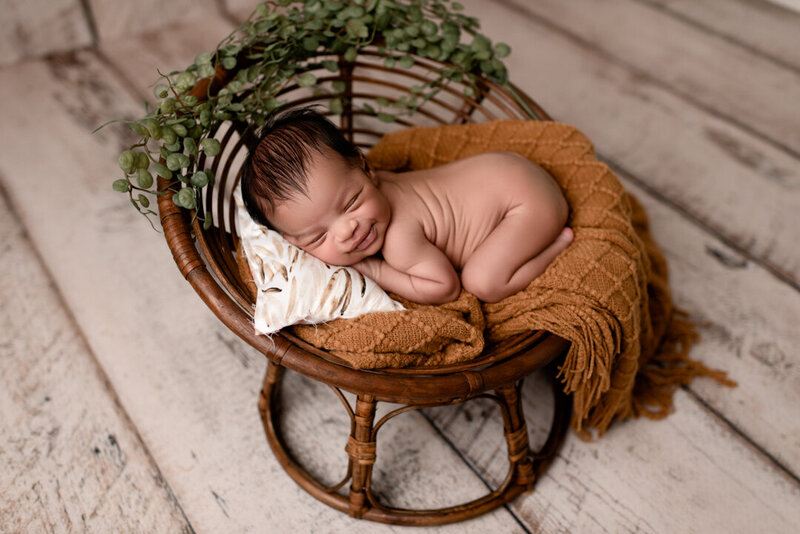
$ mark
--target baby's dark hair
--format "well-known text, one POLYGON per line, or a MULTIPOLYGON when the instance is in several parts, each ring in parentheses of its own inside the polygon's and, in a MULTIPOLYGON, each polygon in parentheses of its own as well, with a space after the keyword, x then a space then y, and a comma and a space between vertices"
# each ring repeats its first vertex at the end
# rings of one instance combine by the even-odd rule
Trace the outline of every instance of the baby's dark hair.
POLYGON ((297 193, 307 193, 307 163, 311 157, 310 150, 315 150, 321 154, 326 146, 355 166, 359 164, 360 152, 329 120, 310 107, 291 110, 271 116, 260 130, 243 167, 241 181, 242 198, 248 212, 254 221, 265 226, 269 225, 266 213, 273 210, 277 202, 288 200, 297 193))

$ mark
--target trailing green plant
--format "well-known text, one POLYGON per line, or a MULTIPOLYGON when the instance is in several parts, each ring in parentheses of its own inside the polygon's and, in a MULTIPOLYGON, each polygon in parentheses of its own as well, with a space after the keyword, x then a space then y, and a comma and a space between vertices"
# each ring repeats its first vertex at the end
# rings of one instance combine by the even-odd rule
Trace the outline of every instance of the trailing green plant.
MULTIPOLYGON (((411 94, 394 100, 379 98, 361 105, 362 110, 390 123, 400 114, 411 114, 450 82, 462 83, 467 97, 478 95, 481 76, 500 85, 508 85, 507 70, 500 59, 511 53, 508 44, 494 44, 479 32, 479 20, 464 14, 461 4, 448 0, 279 0, 262 3, 242 25, 221 41, 214 52, 199 54, 187 69, 161 75, 153 91, 159 103, 140 120, 125 121, 140 139, 118 157, 124 176, 113 182, 113 190, 128 194, 134 207, 146 216, 156 213, 150 209, 150 198, 165 193, 154 186, 154 174, 172 182, 174 204, 193 211, 203 188, 215 180, 210 170, 197 167, 199 155, 218 156, 222 146, 212 135, 222 121, 236 120, 256 127, 287 102, 280 100, 281 91, 293 85, 329 92, 328 108, 335 115, 354 103, 346 101, 345 82, 338 80, 323 86, 312 71, 339 72, 343 65, 352 64, 367 47, 379 53, 385 66, 411 69, 422 58, 439 61, 445 65, 432 71, 427 81, 411 88, 411 94), (215 76, 228 82, 218 92, 212 83, 197 83, 215 76), (207 88, 199 94, 197 87, 207 88)), ((210 214, 194 215, 202 218, 206 230, 212 225, 210 214)))

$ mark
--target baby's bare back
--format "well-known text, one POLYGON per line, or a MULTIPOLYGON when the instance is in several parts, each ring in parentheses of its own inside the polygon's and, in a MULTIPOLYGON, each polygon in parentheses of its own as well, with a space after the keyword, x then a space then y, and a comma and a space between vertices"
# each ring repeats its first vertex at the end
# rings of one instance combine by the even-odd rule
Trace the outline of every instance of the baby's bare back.
MULTIPOLYGON (((505 218, 515 214, 552 212, 554 208, 565 209, 566 204, 558 187, 552 178, 542 169, 521 156, 506 152, 493 152, 473 156, 431 169, 401 173, 380 173, 380 187, 392 205, 392 222, 402 222, 394 227, 406 229, 411 221, 419 222, 427 239, 443 252, 459 272, 464 267, 474 252, 505 218)), ((390 248, 398 251, 405 249, 398 243, 404 236, 393 235, 391 223, 386 236, 387 243, 396 243, 390 248)), ((537 232, 538 228, 530 228, 531 237, 537 232)), ((541 231, 552 232, 550 227, 541 231)), ((410 255, 414 251, 403 251, 410 255)))

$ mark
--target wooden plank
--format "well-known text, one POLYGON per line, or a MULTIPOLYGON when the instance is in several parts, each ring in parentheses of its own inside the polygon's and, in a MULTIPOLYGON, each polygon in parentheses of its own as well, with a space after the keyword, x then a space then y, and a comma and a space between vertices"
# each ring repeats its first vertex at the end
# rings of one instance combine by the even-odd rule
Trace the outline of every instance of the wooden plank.
POLYGON ((241 22, 247 19, 248 16, 253 12, 257 5, 257 3, 250 0, 223 0, 224 10, 231 16, 234 21, 241 22))
POLYGON ((797 43, 800 30, 800 14, 787 11, 784 7, 762 0, 706 0, 699 2, 688 0, 641 0, 647 3, 658 6, 667 12, 683 18, 689 22, 716 33, 721 37, 743 45, 766 56, 772 60, 794 69, 800 69, 800 48, 797 43))
POLYGON ((670 266, 671 286, 676 302, 703 325, 701 329, 702 341, 691 354, 711 366, 726 370, 740 385, 732 390, 706 380, 695 381, 690 388, 743 433, 794 474, 800 478, 800 420, 797 416, 797 395, 800 388, 800 332, 797 328, 797 320, 800 315, 800 292, 787 286, 762 268, 686 221, 631 182, 625 181, 626 187, 641 199, 649 214, 654 237, 664 250, 670 266))
MULTIPOLYGON (((800 101, 800 74, 691 25, 686 24, 657 10, 632 0, 611 0, 599 3, 590 0, 525 2, 517 0, 502 0, 502 4, 514 12, 514 17, 543 22, 574 40, 629 68, 634 76, 647 78, 679 95, 684 99, 738 124, 776 145, 796 155, 800 154, 800 107, 788 103, 800 101)), ((540 35, 535 33, 528 36, 528 42, 540 35)))
MULTIPOLYGON (((20 65, 0 76, 0 108, 6 117, 0 128, 0 141, 4 149, 0 173, 20 215, 95 354, 195 529, 213 532, 262 530, 266 521, 275 531, 313 531, 392 532, 400 529, 356 521, 313 500, 287 477, 267 448, 256 409, 257 395, 264 369, 263 357, 246 347, 203 306, 179 274, 162 239, 131 208, 122 196, 111 192, 109 184, 116 171, 117 152, 126 144, 123 129, 111 127, 92 135, 89 130, 106 118, 136 116, 139 111, 104 63, 88 52, 56 60, 20 65), (38 149, 48 157, 31 155, 29 139, 41 139, 38 149), (37 106, 18 106, 22 94, 37 106)), ((391 479, 375 481, 395 501, 432 502, 477 494, 484 485, 432 428, 407 419, 386 442, 381 458, 402 458, 410 467, 401 480, 432 474, 446 486, 421 486, 402 494, 391 479), (415 448, 403 448, 409 442, 422 444, 415 448)), ((295 422, 317 430, 317 446, 334 458, 343 458, 344 441, 330 430, 341 409, 330 395, 319 398, 307 389, 287 390, 307 399, 308 416, 295 422)), ((452 532, 515 531, 519 526, 505 509, 474 521, 433 531, 452 532)))
POLYGON ((151 90, 158 82, 159 72, 166 74, 187 68, 193 63, 194 56, 200 53, 213 51, 218 43, 233 30, 234 26, 223 18, 218 16, 209 18, 201 23, 188 23, 172 26, 168 31, 156 29, 130 38, 100 42, 100 49, 131 87, 151 104, 156 100, 151 90))
POLYGON ((0 303, 0 474, 0 532, 67 532, 72 531, 119 532, 190 531, 191 527, 127 417, 121 410, 76 327, 52 286, 23 231, 0 194, 0 303))
POLYGON ((800 0, 768 0, 768 1, 779 5, 797 12, 800 12, 800 0))
MULTIPOLYGON (((468 12, 484 20, 483 29, 490 36, 502 36, 514 49, 507 63, 514 81, 541 103, 556 119, 578 126, 594 141, 598 152, 606 159, 633 176, 650 190, 665 198, 745 252, 796 284, 800 284, 800 252, 795 245, 800 239, 800 167, 798 159, 704 110, 687 103, 658 84, 540 22, 505 7, 470 0, 466 2, 468 12)), ((765 90, 763 99, 773 98, 765 90)))
POLYGON ((93 17, 100 41, 111 41, 169 27, 176 24, 189 23, 199 23, 205 20, 212 19, 219 16, 216 0, 171 0, 167 2, 160 0, 140 0, 136 2, 130 2, 123 0, 87 0, 93 17))
POLYGON ((79 0, 4 0, 2 7, 3 12, 0 18, 0 66, 10 64, 23 58, 32 58, 55 52, 86 46, 92 43, 91 31, 79 0))
MULTIPOLYGON (((791 532, 800 519, 800 483, 778 469, 682 390, 675 397, 675 413, 659 423, 642 418, 617 424, 599 441, 587 443, 570 434, 558 456, 532 492, 512 502, 509 506, 532 532, 680 532, 695 533, 718 532, 791 532)), ((495 485, 500 482, 507 466, 506 447, 498 436, 491 402, 479 399, 461 409, 458 415, 428 412, 433 421, 485 478, 495 485)), ((552 413, 549 399, 541 394, 546 386, 538 376, 523 387, 524 409, 533 438, 541 442, 543 427, 552 413)))

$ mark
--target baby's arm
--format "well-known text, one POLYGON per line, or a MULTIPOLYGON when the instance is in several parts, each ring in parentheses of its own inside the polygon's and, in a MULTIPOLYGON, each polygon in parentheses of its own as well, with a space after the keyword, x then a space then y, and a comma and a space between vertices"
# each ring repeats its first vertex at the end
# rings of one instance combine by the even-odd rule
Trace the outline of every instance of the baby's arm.
POLYGON ((388 243, 384 242, 384 260, 373 257, 367 258, 353 265, 358 271, 376 281, 379 286, 387 291, 421 304, 441 304, 455 300, 459 295, 461 286, 459 277, 452 264, 443 252, 427 240, 421 228, 412 224, 393 223, 392 233, 394 238, 388 243))

